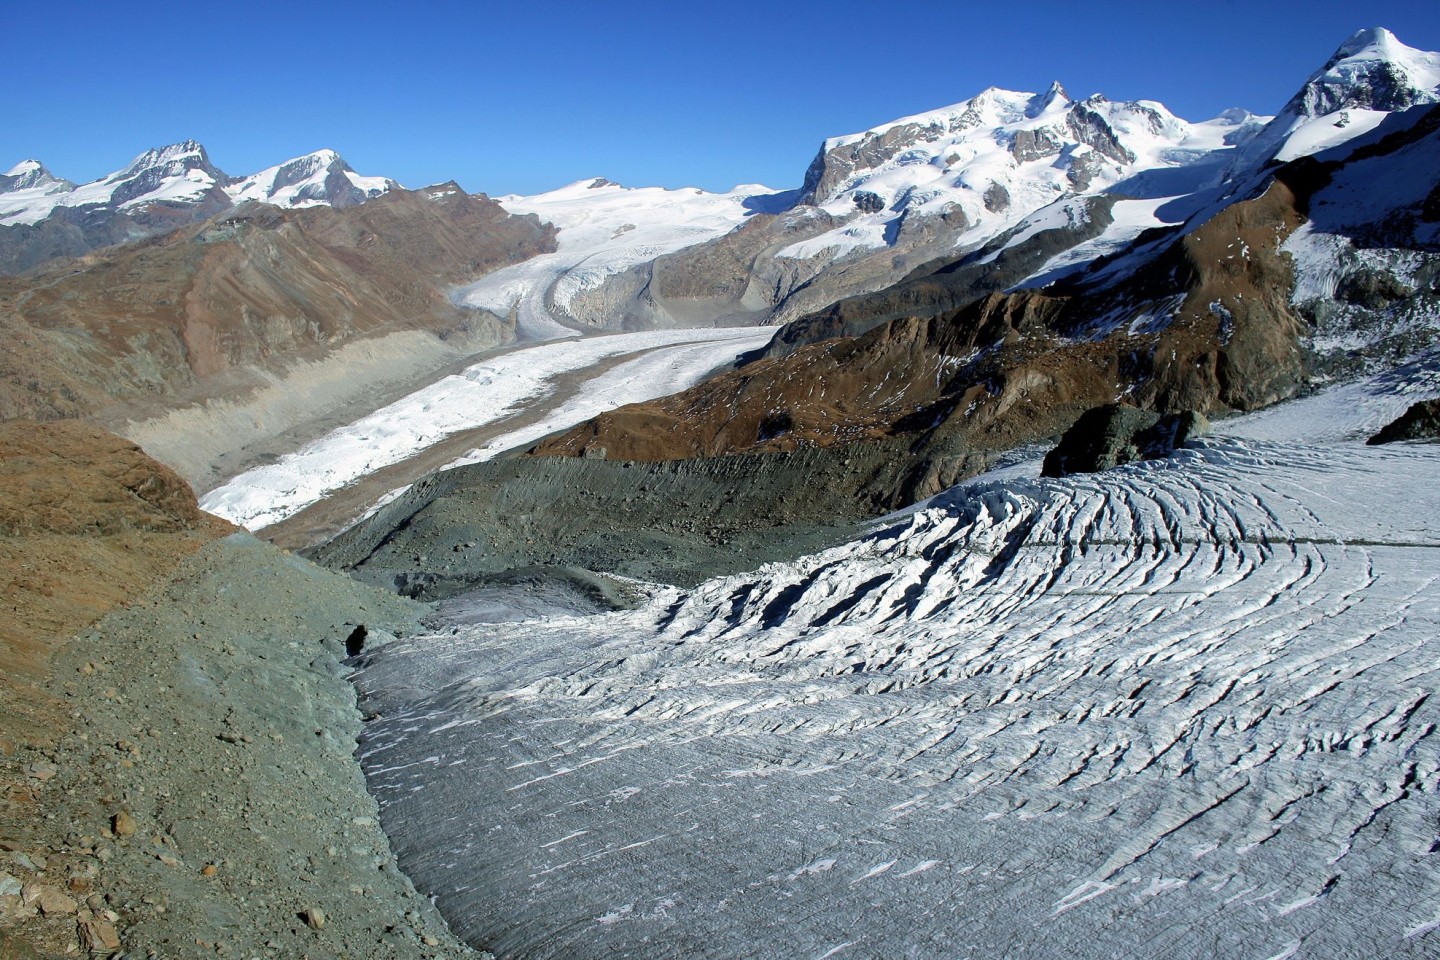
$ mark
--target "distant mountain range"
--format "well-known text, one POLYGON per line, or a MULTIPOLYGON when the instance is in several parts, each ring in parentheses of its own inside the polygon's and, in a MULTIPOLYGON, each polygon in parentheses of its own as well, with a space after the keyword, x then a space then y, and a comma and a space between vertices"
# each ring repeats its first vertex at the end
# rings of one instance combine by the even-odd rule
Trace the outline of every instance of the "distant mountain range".
POLYGON ((202 144, 189 140, 144 152, 123 169, 81 186, 53 174, 38 160, 25 160, 0 177, 0 272, 18 272, 57 256, 76 256, 95 248, 154 235, 200 220, 249 200, 290 208, 324 205, 339 207, 353 206, 400 187, 388 178, 358 176, 334 150, 320 150, 246 177, 230 177, 213 164, 202 144))

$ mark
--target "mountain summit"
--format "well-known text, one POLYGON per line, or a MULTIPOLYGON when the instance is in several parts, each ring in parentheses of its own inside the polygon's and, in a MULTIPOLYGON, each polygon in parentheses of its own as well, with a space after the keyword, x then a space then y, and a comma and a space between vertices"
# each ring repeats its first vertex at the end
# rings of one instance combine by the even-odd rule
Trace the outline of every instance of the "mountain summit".
POLYGON ((340 207, 353 206, 400 187, 396 181, 381 177, 361 177, 334 150, 322 149, 265 170, 228 187, 226 192, 237 202, 253 200, 286 207, 325 205, 340 207))
POLYGON ((1440 102, 1440 54, 1409 47, 1384 28, 1369 28, 1352 35, 1309 79, 1237 160, 1237 166, 1257 166, 1269 160, 1286 161, 1344 144, 1376 128, 1389 114, 1440 102))
POLYGON ((54 193, 74 189, 74 183, 56 177, 37 160, 27 159, 13 167, 0 177, 0 195, 26 190, 40 190, 54 193))

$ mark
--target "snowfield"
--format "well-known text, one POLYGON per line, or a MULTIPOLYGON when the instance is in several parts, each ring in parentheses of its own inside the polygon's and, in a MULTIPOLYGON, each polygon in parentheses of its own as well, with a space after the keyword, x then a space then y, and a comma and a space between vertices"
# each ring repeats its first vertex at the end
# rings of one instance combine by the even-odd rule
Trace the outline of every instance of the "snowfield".
POLYGON ((521 334, 534 338, 561 336, 574 332, 551 314, 552 305, 565 315, 574 296, 633 266, 728 233, 750 216, 764 199, 777 191, 760 185, 742 185, 723 195, 695 189, 627 188, 602 179, 577 182, 544 194, 529 196, 510 195, 496 198, 509 213, 517 215, 533 214, 559 228, 556 251, 498 270, 455 292, 455 302, 504 316, 515 310, 521 334))
POLYGON ((695 384, 715 368, 769 342, 774 328, 671 330, 546 341, 503 352, 446 377, 266 465, 242 473, 201 497, 201 508, 254 531, 279 522, 329 494, 385 466, 398 463, 454 435, 543 407, 556 392, 558 378, 577 375, 588 379, 580 396, 547 413, 540 427, 513 431, 465 459, 466 463, 488 458, 516 445, 574 425, 603 410, 672 393, 695 384), (629 354, 638 355, 610 373, 586 369, 629 354))
POLYGON ((379 718, 367 725, 361 756, 403 866, 464 937, 505 957, 1248 957, 1435 956, 1440 942, 1440 568, 1440 446, 1422 443, 1373 448, 1352 437, 1440 389, 1434 363, 1309 400, 1296 417, 1286 407, 1242 419, 1173 458, 1065 480, 980 477, 854 544, 683 591, 665 589, 635 612, 500 624, 462 624, 381 647, 357 677, 379 718))

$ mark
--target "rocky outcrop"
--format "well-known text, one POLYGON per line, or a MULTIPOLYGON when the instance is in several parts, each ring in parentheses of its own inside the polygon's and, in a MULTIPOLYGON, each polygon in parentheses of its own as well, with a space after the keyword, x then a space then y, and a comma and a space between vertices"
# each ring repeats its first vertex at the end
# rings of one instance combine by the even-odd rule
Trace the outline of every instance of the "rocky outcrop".
POLYGON ((1415 440, 1432 441, 1440 440, 1440 400, 1433 399, 1415 403, 1400 417, 1383 428, 1367 440, 1368 445, 1380 445, 1394 442, 1415 440))
POLYGON ((1186 443, 1190 438, 1204 435, 1209 429, 1208 419, 1192 411, 1163 415, 1119 404, 1108 404, 1087 411, 1065 433, 1058 444, 1046 455, 1042 467, 1042 476, 1061 477, 1076 473, 1098 472, 1139 460, 1163 458, 1186 443))

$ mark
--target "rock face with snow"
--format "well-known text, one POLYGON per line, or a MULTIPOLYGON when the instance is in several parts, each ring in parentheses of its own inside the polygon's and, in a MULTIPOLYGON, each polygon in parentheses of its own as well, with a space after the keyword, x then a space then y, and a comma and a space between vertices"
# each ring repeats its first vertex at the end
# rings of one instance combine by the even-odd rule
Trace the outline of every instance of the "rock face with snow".
POLYGON ((1400 417, 1388 424, 1370 438, 1367 443, 1371 445, 1378 445, 1408 440, 1424 440, 1435 441, 1440 440, 1440 400, 1431 400, 1416 402, 1400 417))
POLYGON ((1076 473, 1100 472, 1139 460, 1163 458, 1190 441, 1210 431, 1208 419, 1192 411, 1164 416, 1120 404, 1108 404, 1086 412, 1065 432, 1060 441, 1046 456, 1042 465, 1042 476, 1061 477, 1076 473))
POLYGON ((1422 51, 1404 45, 1389 30, 1374 28, 1359 31, 1339 48, 1240 155, 1239 163, 1251 166, 1271 160, 1289 160, 1343 144, 1376 128, 1391 114, 1440 102, 1440 54, 1422 51))
POLYGON ((69 181, 54 176, 37 160, 25 160, 0 176, 0 195, 8 194, 24 191, 42 191, 50 193, 62 193, 73 189, 75 185, 69 181))
POLYGON ((1216 183, 1238 149, 1260 130, 1264 120, 1236 110, 1199 125, 1180 120, 1154 101, 1115 103, 1098 96, 1075 102, 1057 84, 1042 95, 991 89, 963 103, 825 142, 809 168, 794 209, 747 225, 744 230, 638 266, 575 304, 577 316, 620 315, 655 323, 704 303, 710 311, 755 322, 791 319, 845 296, 886 287, 901 275, 970 250, 988 249, 990 261, 1006 249, 1004 269, 986 278, 976 297, 1023 280, 1061 252, 1090 240, 1098 246, 1089 256, 1118 247, 1145 229, 1172 221, 1158 214, 1159 200, 1216 183), (1027 242, 1045 232, 1046 243, 1027 242), (1120 198, 1120 218, 1111 214, 1120 198))
POLYGON ((226 193, 234 202, 257 201, 292 208, 319 205, 338 207, 354 206, 401 187, 398 183, 387 178, 359 176, 334 150, 321 150, 271 168, 227 186, 226 193))
POLYGON ((232 178, 216 167, 201 144, 190 140, 144 152, 124 168, 94 182, 78 185, 55 177, 36 161, 25 161, 0 178, 0 273, 17 273, 59 256, 77 256, 95 248, 160 234, 206 218, 244 201, 258 201, 286 207, 355 205, 399 187, 393 180, 359 176, 333 151, 321 150, 246 178, 232 178))

